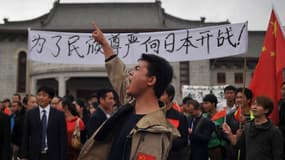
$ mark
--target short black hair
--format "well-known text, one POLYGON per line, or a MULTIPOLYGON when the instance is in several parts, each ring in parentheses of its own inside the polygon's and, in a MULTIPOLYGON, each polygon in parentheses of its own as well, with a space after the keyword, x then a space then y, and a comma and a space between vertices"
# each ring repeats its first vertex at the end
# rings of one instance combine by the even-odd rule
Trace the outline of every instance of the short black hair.
POLYGON ((92 93, 88 98, 87 100, 90 100, 95 97, 96 98, 97 98, 97 94, 96 93, 92 93))
POLYGON ((55 94, 55 92, 53 88, 47 86, 44 86, 40 87, 37 91, 37 93, 42 92, 44 92, 48 94, 49 98, 53 98, 55 94))
POLYGON ((26 95, 23 99, 23 104, 26 105, 27 105, 28 99, 28 95, 26 95))
POLYGON ((17 96, 21 102, 21 95, 18 93, 14 93, 13 96, 17 96))
POLYGON ((273 101, 268 97, 264 96, 257 96, 255 99, 255 100, 257 104, 258 105, 262 106, 265 110, 268 109, 268 113, 267 111, 266 116, 267 117, 272 113, 274 106, 274 105, 273 101))
POLYGON ((285 83, 285 82, 284 80, 281 84, 281 88, 285 83))
POLYGON ((215 107, 216 106, 218 102, 217 97, 213 94, 207 94, 205 97, 204 95, 203 102, 206 102, 215 103, 215 107))
POLYGON ((193 99, 190 100, 186 102, 188 103, 185 104, 189 105, 190 104, 194 106, 192 107, 196 110, 201 110, 201 106, 199 102, 193 99))
POLYGON ((163 93, 172 80, 173 75, 173 71, 172 67, 169 62, 165 59, 156 55, 152 54, 142 54, 140 59, 138 60, 141 61, 146 61, 148 64, 148 68, 147 66, 148 72, 147 76, 155 76, 157 81, 156 82, 154 86, 154 91, 157 98, 159 98, 163 93))
POLYGON ((224 92, 228 91, 232 91, 236 92, 236 87, 232 86, 233 85, 229 85, 224 88, 224 92))
POLYGON ((26 94, 24 98, 23 99, 23 104, 26 105, 27 105, 30 97, 37 97, 34 95, 30 94, 26 94))
MULTIPOLYGON (((60 100, 58 101, 62 101, 63 99, 63 97, 59 96, 55 96, 52 98, 56 98, 60 100)), ((66 98, 67 98, 67 96, 63 96, 66 98)), ((71 99, 70 98, 70 100, 71 100, 71 99)))
POLYGON ((61 98, 57 97, 60 101, 64 99, 69 99, 72 103, 74 100, 74 96, 69 94, 70 95, 65 95, 64 97, 60 99, 61 98))
POLYGON ((171 103, 172 102, 175 96, 175 89, 173 85, 171 84, 169 84, 166 89, 165 91, 170 98, 171 103))
POLYGON ((97 97, 99 104, 100 102, 100 98, 104 98, 102 99, 106 98, 107 93, 111 92, 114 93, 113 90, 114 89, 106 88, 102 88, 104 89, 99 89, 97 92, 97 97))
POLYGON ((11 102, 9 98, 5 98, 2 102, 2 103, 6 103, 7 102, 11 103, 11 102))
POLYGON ((182 104, 187 104, 189 102, 187 101, 193 100, 193 98, 189 96, 185 96, 182 101, 182 104))
POLYGON ((251 90, 247 88, 241 88, 243 87, 239 88, 236 90, 236 96, 238 92, 239 93, 243 93, 243 89, 244 91, 244 93, 247 99, 250 100, 253 98, 253 94, 251 90))

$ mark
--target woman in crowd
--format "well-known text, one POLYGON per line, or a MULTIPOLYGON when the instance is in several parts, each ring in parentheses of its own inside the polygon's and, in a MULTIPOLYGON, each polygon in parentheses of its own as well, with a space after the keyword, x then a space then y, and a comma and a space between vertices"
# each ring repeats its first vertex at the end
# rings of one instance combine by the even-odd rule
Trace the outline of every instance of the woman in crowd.
POLYGON ((77 158, 79 154, 80 150, 78 149, 73 148, 71 144, 71 141, 73 133, 76 127, 76 123, 79 118, 79 126, 79 127, 81 131, 83 131, 85 127, 84 122, 80 119, 75 107, 69 99, 63 99, 62 104, 63 109, 65 114, 67 127, 67 131, 68 147, 68 154, 69 160, 77 160, 77 158))
MULTIPOLYGON (((85 125, 86 125, 90 117, 90 115, 89 111, 88 111, 86 106, 83 100, 81 99, 77 99, 72 103, 75 105, 77 112, 79 115, 79 116, 83 121, 85 125)), ((84 144, 87 139, 87 132, 85 128, 81 133, 81 142, 84 144)))

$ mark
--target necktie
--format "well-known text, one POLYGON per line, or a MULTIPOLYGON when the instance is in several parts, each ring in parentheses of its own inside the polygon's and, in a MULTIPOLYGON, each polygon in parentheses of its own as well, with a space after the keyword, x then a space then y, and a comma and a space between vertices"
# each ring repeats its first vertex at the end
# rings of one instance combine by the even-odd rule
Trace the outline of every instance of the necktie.
POLYGON ((46 111, 45 110, 41 111, 43 112, 42 118, 41 123, 42 121, 42 140, 41 143, 42 141, 41 146, 42 151, 44 151, 46 147, 46 136, 47 124, 47 120, 46 111))
POLYGON ((193 130, 195 126, 196 118, 193 118, 191 125, 192 130, 193 130))

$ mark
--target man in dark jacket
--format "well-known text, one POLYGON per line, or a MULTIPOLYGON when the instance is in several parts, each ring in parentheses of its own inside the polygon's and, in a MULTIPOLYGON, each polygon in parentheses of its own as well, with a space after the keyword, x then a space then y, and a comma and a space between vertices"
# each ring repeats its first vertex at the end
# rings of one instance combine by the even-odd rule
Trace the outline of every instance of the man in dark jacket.
POLYGON ((187 120, 185 116, 181 113, 174 109, 174 105, 178 105, 173 102, 173 101, 175 94, 175 90, 173 85, 169 84, 164 92, 160 98, 161 101, 165 104, 167 109, 166 116, 168 120, 173 126, 177 128, 181 136, 173 141, 172 147, 169 154, 168 159, 169 160, 177 160, 175 159, 184 160, 188 159, 186 153, 188 138, 187 120))
POLYGON ((37 94, 37 99, 39 106, 35 108, 28 110, 25 117, 23 136, 22 149, 21 147, 22 153, 21 157, 24 159, 35 160, 67 160, 67 138, 66 123, 64 113, 50 106, 50 102, 54 95, 54 90, 51 88, 42 86, 38 89, 37 94))
POLYGON ((9 116, 4 114, 1 111, 0 114, 0 159, 3 160, 10 160, 11 158, 11 153, 10 142, 11 144, 10 138, 11 140, 10 133, 10 120, 9 116))
MULTIPOLYGON (((278 105, 279 113, 279 128, 282 134, 283 134, 283 138, 285 139, 285 80, 281 85, 281 98, 278 105)), ((285 158, 285 148, 284 146, 283 155, 284 160, 285 158)), ((285 143, 284 144, 285 146, 285 143)))
POLYGON ((262 160, 283 160, 282 156, 283 150, 283 138, 280 131, 274 125, 268 118, 272 111, 274 105, 271 99, 267 97, 262 96, 258 96, 255 100, 251 107, 252 112, 255 118, 255 119, 251 121, 246 125, 242 134, 240 138, 238 139, 237 135, 233 135, 230 128, 225 122, 223 126, 224 131, 227 135, 232 144, 237 144, 241 148, 241 152, 245 152, 246 153, 241 153, 242 157, 239 157, 243 160, 251 160, 255 159, 262 160))
POLYGON ((187 102, 187 104, 190 109, 190 116, 188 125, 189 127, 189 132, 191 148, 191 160, 208 160, 208 143, 211 138, 212 132, 214 131, 214 127, 215 127, 213 122, 207 118, 203 117, 200 104, 195 100, 191 100, 187 102))
POLYGON ((13 150, 13 158, 16 159, 19 155, 19 151, 21 147, 23 135, 23 131, 25 115, 26 110, 25 109, 22 105, 20 101, 14 101, 13 100, 11 109, 13 114, 11 115, 13 119, 13 128, 11 129, 12 133, 11 134, 11 138, 13 150))
POLYGON ((99 105, 96 110, 90 118, 87 124, 87 129, 88 137, 91 137, 94 132, 98 129, 105 120, 109 119, 113 111, 113 108, 115 103, 114 98, 114 94, 112 89, 100 89, 97 93, 97 97, 99 104, 99 105))

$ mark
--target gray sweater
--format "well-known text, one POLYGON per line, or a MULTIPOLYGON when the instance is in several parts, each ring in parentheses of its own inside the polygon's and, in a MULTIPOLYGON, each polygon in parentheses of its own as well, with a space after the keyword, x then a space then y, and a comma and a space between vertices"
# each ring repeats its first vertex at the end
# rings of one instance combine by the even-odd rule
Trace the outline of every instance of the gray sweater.
POLYGON ((254 121, 250 121, 250 122, 245 128, 244 132, 240 138, 239 141, 241 149, 241 159, 250 160, 282 160, 283 144, 283 138, 281 133, 278 128, 277 129, 269 119, 266 123, 260 125, 256 125, 255 126, 254 121))

